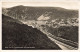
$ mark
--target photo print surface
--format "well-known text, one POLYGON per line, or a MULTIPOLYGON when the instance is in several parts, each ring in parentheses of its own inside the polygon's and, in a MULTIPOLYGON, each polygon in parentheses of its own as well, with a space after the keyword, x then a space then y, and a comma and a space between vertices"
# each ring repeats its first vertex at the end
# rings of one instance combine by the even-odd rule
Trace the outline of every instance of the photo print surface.
POLYGON ((78 38, 78 29, 79 27, 78 22, 79 24, 78 17, 78 3, 74 2, 52 2, 50 3, 46 2, 48 3, 42 2, 44 3, 34 2, 2 2, 2 50, 77 50, 78 48, 78 43, 79 45, 78 38))

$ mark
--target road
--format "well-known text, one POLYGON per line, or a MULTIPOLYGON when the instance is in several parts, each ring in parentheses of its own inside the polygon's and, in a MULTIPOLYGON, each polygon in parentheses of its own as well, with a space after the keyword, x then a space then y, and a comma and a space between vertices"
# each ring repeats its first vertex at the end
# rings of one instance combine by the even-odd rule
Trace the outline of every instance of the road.
POLYGON ((77 50, 78 48, 78 43, 74 42, 70 40, 62 39, 64 38, 57 37, 46 31, 46 28, 45 30, 41 27, 35 27, 42 32, 47 35, 48 38, 54 42, 63 50, 77 50))
POLYGON ((77 50, 78 48, 78 43, 74 42, 70 40, 62 39, 64 38, 57 37, 46 31, 42 29, 39 30, 41 31, 48 36, 48 38, 54 42, 63 50, 77 50))
POLYGON ((53 41, 63 50, 77 50, 77 48, 71 46, 59 41, 54 39, 55 38, 48 37, 53 41))

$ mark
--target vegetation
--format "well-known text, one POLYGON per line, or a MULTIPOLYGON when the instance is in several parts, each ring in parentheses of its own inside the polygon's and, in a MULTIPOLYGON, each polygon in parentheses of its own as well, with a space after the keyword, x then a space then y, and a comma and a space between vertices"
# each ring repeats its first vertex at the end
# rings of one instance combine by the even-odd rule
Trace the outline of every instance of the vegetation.
POLYGON ((49 17, 51 19, 47 20, 50 21, 56 19, 62 19, 73 18, 77 17, 78 19, 78 11, 76 10, 68 10, 63 8, 57 7, 35 7, 23 6, 19 5, 21 6, 17 6, 10 8, 8 8, 4 9, 3 7, 3 13, 7 13, 5 14, 12 17, 12 18, 24 21, 29 20, 36 20, 41 16, 45 17, 49 17))
MULTIPOLYGON (((16 20, 11 18, 7 16, 2 15, 2 49, 61 49, 53 42, 44 34, 40 31, 35 28, 30 27, 26 25, 18 23, 17 22, 16 20), (35 47, 33 48, 15 48, 17 47, 35 47), (14 47, 12 48, 4 48, 6 47, 14 47), (10 20, 12 21, 9 21, 10 20)), ((19 22, 19 21, 18 20, 18 22, 19 22)))
POLYGON ((61 26, 58 28, 47 27, 48 31, 49 32, 54 35, 60 37, 65 38, 63 39, 71 40, 75 42, 78 42, 78 26, 61 26))

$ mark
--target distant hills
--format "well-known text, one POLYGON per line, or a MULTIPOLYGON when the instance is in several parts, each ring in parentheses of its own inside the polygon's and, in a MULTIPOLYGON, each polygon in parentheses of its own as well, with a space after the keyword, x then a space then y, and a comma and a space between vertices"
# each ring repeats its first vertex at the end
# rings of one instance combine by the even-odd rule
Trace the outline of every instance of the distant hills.
POLYGON ((13 19, 10 17, 3 15, 2 16, 2 49, 61 49, 53 42, 44 34, 40 31, 35 28, 33 28, 23 24, 17 20, 13 19), (17 47, 27 47, 27 48, 16 48, 17 47), (33 48, 28 48, 29 47, 31 47, 33 48), (9 48, 4 48, 7 47, 9 48), (10 48, 11 47, 13 48, 10 48))
POLYGON ((19 5, 21 6, 17 6, 10 8, 3 8, 3 14, 10 16, 15 19, 22 20, 22 21, 31 20, 47 20, 50 21, 56 19, 63 19, 74 18, 78 18, 78 11, 76 10, 70 10, 58 7, 35 7, 25 6, 19 5), (46 18, 47 18, 48 19, 46 19, 46 18))

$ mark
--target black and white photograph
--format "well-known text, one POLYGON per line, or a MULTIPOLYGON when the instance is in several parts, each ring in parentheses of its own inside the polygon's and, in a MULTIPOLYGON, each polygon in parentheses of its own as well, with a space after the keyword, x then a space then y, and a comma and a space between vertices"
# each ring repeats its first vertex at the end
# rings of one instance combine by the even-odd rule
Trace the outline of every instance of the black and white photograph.
POLYGON ((2 50, 78 50, 79 48, 79 12, 78 3, 76 2, 49 2, 51 3, 45 2, 41 2, 43 3, 37 2, 2 2, 2 50))

